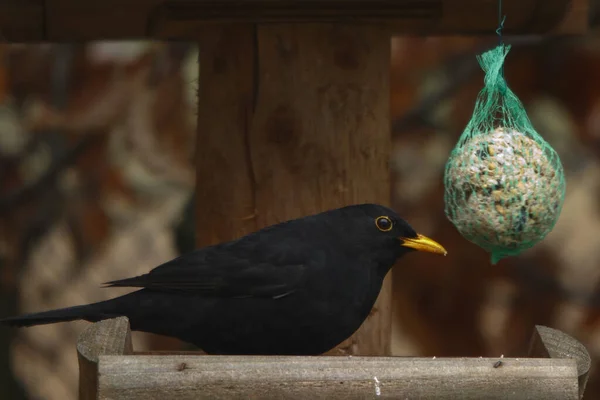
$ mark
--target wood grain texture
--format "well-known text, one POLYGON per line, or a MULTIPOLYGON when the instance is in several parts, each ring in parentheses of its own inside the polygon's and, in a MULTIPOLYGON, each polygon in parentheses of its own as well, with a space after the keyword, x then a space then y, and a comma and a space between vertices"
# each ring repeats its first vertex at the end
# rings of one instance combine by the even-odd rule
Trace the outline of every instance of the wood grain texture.
POLYGON ((534 330, 530 344, 529 353, 529 357, 547 357, 559 359, 563 359, 567 358, 576 360, 578 375, 579 397, 583 398, 591 365, 591 359, 589 354, 584 345, 572 337, 558 330, 544 326, 537 325, 534 330))
POLYGON ((578 398, 576 362, 571 359, 504 359, 501 367, 494 368, 497 358, 435 359, 384 357, 266 357, 212 356, 102 356, 99 365, 99 398, 103 400, 125 400, 177 398, 181 400, 194 399, 362 399, 371 398, 424 399, 544 399, 569 400, 578 398))
POLYGON ((256 207, 255 203, 254 180, 248 142, 251 128, 255 88, 255 29, 251 24, 210 28, 198 32, 200 52, 200 70, 198 96, 198 123, 196 145, 196 177, 197 181, 196 200, 196 236, 199 246, 211 245, 239 237, 258 229, 254 216, 256 207))
POLYGON ((113 319, 106 320, 95 323, 89 326, 79 337, 77 343, 77 350, 79 366, 79 400, 91 400, 97 398, 98 382, 98 360, 100 355, 123 355, 132 353, 132 347, 131 334, 128 320, 125 316, 113 319))
MULTIPOLYGON (((283 221, 351 204, 370 202, 390 204, 390 173, 388 163, 391 147, 389 99, 390 38, 383 29, 345 27, 332 24, 275 24, 253 28, 249 26, 217 27, 200 32, 201 41, 197 169, 197 232, 200 246, 236 238, 250 231, 283 221)), ((390 281, 388 277, 372 314, 354 336, 342 345, 343 354, 389 355, 391 328, 390 281)))
MULTIPOLYGON (((107 39, 127 39, 148 37, 166 39, 195 39, 194 33, 199 26, 220 23, 238 22, 247 23, 272 22, 321 22, 384 25, 396 34, 422 34, 429 35, 452 34, 478 34, 492 35, 497 25, 497 1, 470 0, 246 0, 242 2, 235 0, 96 0, 92 1, 70 0, 3 0, 0 4, 0 29, 8 41, 73 41, 107 39)), ((505 26, 506 34, 582 34, 588 30, 588 0, 503 0, 504 10, 508 16, 505 26)))

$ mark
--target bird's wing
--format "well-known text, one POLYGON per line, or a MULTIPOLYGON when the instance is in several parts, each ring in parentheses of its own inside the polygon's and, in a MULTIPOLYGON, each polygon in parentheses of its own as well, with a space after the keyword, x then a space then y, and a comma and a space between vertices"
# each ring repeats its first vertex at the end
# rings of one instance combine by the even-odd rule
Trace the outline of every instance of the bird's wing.
POLYGON ((292 293, 300 286, 307 276, 307 269, 303 259, 289 254, 274 254, 267 251, 245 251, 239 247, 227 248, 218 247, 202 249, 174 259, 155 268, 147 274, 131 278, 107 282, 108 287, 141 287, 153 290, 197 293, 208 296, 231 297, 261 297, 280 298, 292 293))

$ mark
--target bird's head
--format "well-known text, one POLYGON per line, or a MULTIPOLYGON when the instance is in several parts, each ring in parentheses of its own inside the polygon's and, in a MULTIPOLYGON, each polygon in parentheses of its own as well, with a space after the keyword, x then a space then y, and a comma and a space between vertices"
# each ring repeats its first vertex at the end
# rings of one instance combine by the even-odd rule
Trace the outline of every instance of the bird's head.
POLYGON ((416 232, 410 224, 389 208, 378 204, 361 204, 341 208, 335 211, 339 214, 334 218, 357 249, 368 250, 381 253, 381 261, 394 263, 395 259, 408 252, 415 251, 420 251, 446 255, 447 251, 440 244, 429 238, 416 232))

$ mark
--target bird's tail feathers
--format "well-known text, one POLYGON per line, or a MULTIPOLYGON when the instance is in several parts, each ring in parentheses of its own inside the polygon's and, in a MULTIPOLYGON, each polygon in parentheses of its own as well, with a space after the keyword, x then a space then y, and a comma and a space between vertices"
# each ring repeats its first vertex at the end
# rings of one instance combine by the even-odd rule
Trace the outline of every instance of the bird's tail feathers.
POLYGON ((111 315, 103 310, 103 304, 107 302, 102 302, 85 305, 75 306, 42 312, 32 313, 8 318, 0 319, 0 324, 18 327, 27 327, 37 325, 50 324, 60 322, 65 322, 77 320, 86 320, 92 322, 96 322, 100 320, 115 317, 119 315, 111 315))

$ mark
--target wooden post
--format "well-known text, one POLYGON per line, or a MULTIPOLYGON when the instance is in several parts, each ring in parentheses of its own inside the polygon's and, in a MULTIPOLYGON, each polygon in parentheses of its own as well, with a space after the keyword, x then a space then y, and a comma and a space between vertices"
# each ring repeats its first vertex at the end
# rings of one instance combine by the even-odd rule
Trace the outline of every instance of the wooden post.
POLYGON ((530 342, 528 357, 572 358, 576 360, 577 364, 579 393, 580 398, 582 398, 585 390, 591 365, 591 358, 586 348, 580 342, 558 330, 543 326, 536 325, 535 329, 530 342))
MULTIPOLYGON (((270 224, 346 205, 365 202, 390 203, 390 172, 388 164, 391 146, 389 103, 390 36, 385 29, 338 24, 291 24, 251 25, 226 25, 203 29, 200 35, 200 64, 197 151, 197 234, 199 246, 230 240, 270 224)), ((366 355, 388 355, 390 351, 391 321, 391 288, 389 275, 373 312, 356 334, 341 346, 343 353, 366 355)))
POLYGON ((101 321, 90 326, 78 337, 77 348, 79 367, 79 400, 93 400, 97 399, 98 386, 98 364, 99 356, 104 355, 123 355, 132 353, 132 346, 129 322, 125 316, 114 319, 101 321))
POLYGON ((81 399, 96 398, 100 399, 147 400, 173 398, 182 399, 243 399, 247 398, 278 399, 309 398, 354 399, 375 397, 445 399, 543 399, 579 400, 585 390, 585 375, 589 369, 589 355, 583 346, 571 337, 557 330, 539 326, 534 333, 530 352, 540 354, 540 358, 437 358, 387 357, 331 357, 255 356, 208 356, 191 353, 179 354, 126 355, 131 353, 130 331, 127 319, 123 317, 92 324, 78 341, 81 380, 89 385, 81 394, 81 399))

